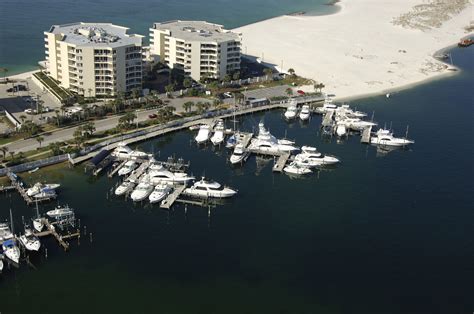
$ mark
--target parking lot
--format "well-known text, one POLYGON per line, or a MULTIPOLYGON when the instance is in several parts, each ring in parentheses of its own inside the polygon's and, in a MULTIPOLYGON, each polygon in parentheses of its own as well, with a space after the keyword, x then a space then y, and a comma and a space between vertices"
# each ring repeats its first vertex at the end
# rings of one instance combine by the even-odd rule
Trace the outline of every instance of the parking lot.
POLYGON ((280 85, 282 86, 278 86, 253 90, 243 92, 244 96, 245 95, 246 99, 252 98, 256 99, 265 98, 271 99, 269 98, 275 97, 288 96, 287 92, 285 91, 289 88, 288 87, 287 85, 280 85))
POLYGON ((55 115, 54 110, 60 108, 61 104, 46 91, 43 90, 34 83, 29 79, 18 80, 14 83, 2 84, 0 86, 0 107, 4 108, 14 115, 21 122, 20 116, 24 116, 38 124, 44 123, 46 117, 55 115), (36 110, 36 97, 38 97, 44 102, 42 107, 49 108, 49 112, 43 114, 42 116, 30 113, 26 113, 25 110, 29 109, 32 111, 36 110), (26 87, 24 91, 7 91, 17 85, 21 85, 26 87))

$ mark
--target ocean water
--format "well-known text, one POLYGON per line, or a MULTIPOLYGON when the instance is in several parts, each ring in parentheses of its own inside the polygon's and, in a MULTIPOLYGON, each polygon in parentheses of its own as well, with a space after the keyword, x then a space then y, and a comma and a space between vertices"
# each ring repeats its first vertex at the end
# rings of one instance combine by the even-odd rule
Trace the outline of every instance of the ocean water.
POLYGON ((330 14, 338 9, 334 6, 326 5, 327 0, 242 0, 238 1, 228 0, 175 0, 171 1, 157 0, 134 1, 128 0, 31 0, 1 0, 0 5, 0 67, 5 67, 9 69, 8 75, 36 69, 38 61, 44 60, 44 38, 43 32, 49 30, 51 25, 69 23, 82 21, 87 22, 109 22, 125 26, 130 28, 130 33, 137 33, 148 37, 150 28, 154 22, 178 19, 206 20, 211 22, 223 24, 226 28, 233 28, 268 18, 284 14, 303 11, 313 14, 330 14))
MULTIPOLYGON (((30 258, 36 268, 7 269, 0 277, 0 312, 5 313, 71 313, 382 313, 471 313, 474 306, 474 252, 473 169, 474 143, 470 138, 473 131, 474 50, 454 48, 452 52, 454 63, 463 69, 458 75, 394 94, 391 98, 375 97, 352 103, 359 109, 374 114, 377 122, 391 126, 401 136, 409 124, 409 137, 417 141, 411 149, 380 153, 375 147, 360 144, 357 136, 344 141, 324 140, 318 133, 321 118, 316 116, 306 125, 283 122, 281 110, 246 117, 239 126, 250 131, 263 119, 273 135, 295 139, 299 145, 315 145, 322 151, 339 156, 343 164, 300 180, 271 172, 272 162, 252 156, 242 168, 231 168, 227 161, 228 153, 225 149, 197 148, 192 142, 194 132, 184 131, 139 144, 139 148, 154 153, 162 159, 172 155, 191 161, 191 170, 196 177, 203 175, 239 189, 239 195, 212 209, 190 206, 179 206, 168 212, 149 205, 136 204, 109 195, 118 178, 92 178, 84 174, 81 166, 71 169, 62 167, 39 171, 28 178, 30 183, 40 179, 62 184, 59 201, 75 208, 90 235, 83 236, 79 245, 73 240, 70 252, 60 250, 53 239, 43 240, 49 257, 43 252, 30 258)), ((0 195, 0 219, 8 218, 8 208, 12 208, 18 231, 22 215, 26 220, 34 214, 34 209, 26 206, 15 193, 0 195)), ((55 204, 40 206, 41 213, 51 209, 55 204)))

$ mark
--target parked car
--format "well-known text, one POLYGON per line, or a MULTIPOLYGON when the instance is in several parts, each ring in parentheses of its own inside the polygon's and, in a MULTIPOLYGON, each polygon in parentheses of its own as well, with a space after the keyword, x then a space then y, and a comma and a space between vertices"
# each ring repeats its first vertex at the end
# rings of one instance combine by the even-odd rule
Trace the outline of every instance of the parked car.
POLYGON ((33 114, 36 112, 34 110, 29 108, 30 109, 26 109, 23 111, 27 114, 33 114))
POLYGON ((305 95, 305 92, 301 90, 297 90, 297 93, 301 95, 305 95))
POLYGON ((236 83, 232 84, 230 84, 229 87, 232 88, 241 88, 241 85, 236 83))
POLYGON ((221 93, 220 93, 215 96, 221 100, 225 99, 226 97, 221 93))
POLYGON ((156 119, 158 117, 157 114, 150 114, 148 117, 151 119, 156 119))
POLYGON ((232 93, 228 92, 224 92, 226 93, 223 93, 223 96, 226 98, 233 98, 233 97, 232 93))
POLYGON ((23 91, 27 91, 27 87, 24 85, 19 84, 7 89, 7 92, 14 92, 23 91))

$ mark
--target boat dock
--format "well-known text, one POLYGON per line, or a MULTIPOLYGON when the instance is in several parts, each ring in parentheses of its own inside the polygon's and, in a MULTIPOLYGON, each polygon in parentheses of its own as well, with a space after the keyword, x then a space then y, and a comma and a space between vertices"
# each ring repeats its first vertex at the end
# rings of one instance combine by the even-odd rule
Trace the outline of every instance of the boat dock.
POLYGON ((128 160, 124 160, 111 171, 109 172, 108 177, 110 178, 114 176, 125 164, 127 161, 128 160))
POLYGON ((129 181, 134 182, 138 182, 138 180, 145 172, 148 168, 150 163, 148 162, 150 161, 144 161, 139 167, 139 168, 132 172, 132 174, 126 179, 129 181))
POLYGON ((10 180, 12 184, 12 185, 9 189, 9 190, 16 189, 28 205, 30 205, 36 202, 40 202, 49 201, 55 199, 57 195, 55 194, 50 196, 34 198, 28 195, 27 193, 27 189, 24 184, 17 175, 11 172, 8 172, 7 175, 10 180))
POLYGON ((166 209, 170 209, 172 205, 176 202, 179 196, 183 193, 186 188, 186 185, 179 185, 174 188, 173 192, 168 195, 167 198, 162 201, 160 205, 160 208, 166 209))
POLYGON ((282 172, 287 162, 290 157, 290 153, 288 152, 287 152, 280 155, 279 156, 276 162, 273 167, 273 171, 276 172, 282 172))
POLYGON ((334 110, 331 110, 324 114, 323 120, 321 124, 322 127, 329 126, 331 126, 333 123, 334 110))
POLYGON ((371 135, 372 129, 371 125, 370 127, 364 129, 361 133, 361 143, 369 144, 370 142, 371 135))

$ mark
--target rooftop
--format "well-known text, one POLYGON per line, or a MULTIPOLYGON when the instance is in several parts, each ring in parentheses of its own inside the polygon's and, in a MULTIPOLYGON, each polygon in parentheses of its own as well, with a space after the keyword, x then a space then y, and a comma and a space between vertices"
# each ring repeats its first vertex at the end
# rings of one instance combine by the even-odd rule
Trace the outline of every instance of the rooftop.
POLYGON ((108 23, 90 23, 78 22, 80 23, 75 23, 59 25, 53 25, 48 33, 59 34, 63 35, 61 41, 80 46, 109 47, 117 47, 127 45, 141 45, 143 36, 134 34, 127 34, 128 28, 108 23))
POLYGON ((240 34, 224 29, 222 25, 210 23, 203 21, 188 21, 175 20, 159 23, 154 23, 152 29, 162 30, 166 30, 170 32, 170 36, 187 41, 223 42, 233 40, 240 40, 240 34))

